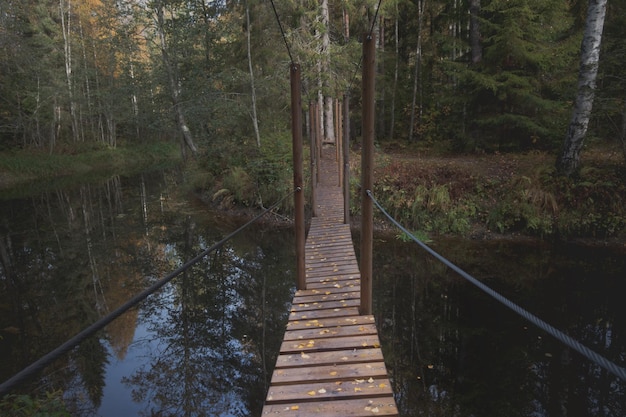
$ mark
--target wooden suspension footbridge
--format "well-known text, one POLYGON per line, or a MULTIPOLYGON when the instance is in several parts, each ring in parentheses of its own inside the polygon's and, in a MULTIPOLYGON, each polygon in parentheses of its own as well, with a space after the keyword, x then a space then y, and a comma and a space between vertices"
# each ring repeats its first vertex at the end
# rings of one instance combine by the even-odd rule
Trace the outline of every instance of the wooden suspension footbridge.
POLYGON ((351 237, 350 226, 344 223, 343 193, 337 183, 337 164, 325 149, 319 184, 316 190, 316 217, 312 218, 305 248, 306 289, 298 290, 295 294, 285 334, 261 416, 351 416, 398 415, 379 340, 373 315, 360 315, 360 274, 351 237))

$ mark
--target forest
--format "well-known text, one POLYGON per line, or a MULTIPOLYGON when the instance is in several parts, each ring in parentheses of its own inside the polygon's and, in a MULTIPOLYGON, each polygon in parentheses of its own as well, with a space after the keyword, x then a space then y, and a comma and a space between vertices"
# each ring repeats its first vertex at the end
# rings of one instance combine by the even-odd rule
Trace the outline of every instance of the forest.
MULTIPOLYGON (((599 61, 591 65, 597 73, 592 81, 590 117, 577 151, 601 146, 626 157, 626 87, 623 64, 626 53, 626 5, 625 1, 545 0, 301 0, 297 1, 123 0, 5 0, 0 6, 0 153, 19 151, 72 154, 91 149, 114 148, 167 141, 179 143, 183 159, 195 161, 204 173, 206 183, 221 183, 215 190, 230 189, 234 200, 249 205, 270 200, 289 188, 290 168, 289 63, 301 64, 303 75, 303 102, 307 133, 310 128, 309 106, 316 105, 324 141, 333 143, 337 134, 336 104, 349 99, 351 143, 358 150, 360 127, 361 38, 367 33, 375 34, 377 53, 376 107, 376 142, 379 147, 440 149, 451 155, 516 154, 547 154, 556 161, 570 125, 578 88, 588 10, 597 3, 607 6, 600 26, 599 61)), ((578 164, 564 172, 568 177, 579 172, 578 164)), ((617 176, 623 192, 623 166, 617 176)), ((610 227, 621 229, 624 218, 610 227)))

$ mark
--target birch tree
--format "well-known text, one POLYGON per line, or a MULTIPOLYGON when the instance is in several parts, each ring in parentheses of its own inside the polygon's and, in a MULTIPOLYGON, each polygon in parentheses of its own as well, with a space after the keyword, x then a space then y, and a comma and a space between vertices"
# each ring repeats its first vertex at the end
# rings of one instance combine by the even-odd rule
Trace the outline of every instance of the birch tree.
POLYGON ((249 3, 247 0, 245 1, 246 23, 246 33, 247 49, 248 67, 250 76, 252 108, 252 119, 256 140, 257 146, 261 148, 261 143, 259 129, 257 113, 256 92, 253 67, 252 63, 251 44, 251 34, 250 11, 249 3))
POLYGON ((322 0, 321 5, 321 15, 322 25, 320 59, 321 74, 320 109, 323 109, 323 125, 324 139, 328 142, 335 143, 333 106, 334 100, 329 94, 329 84, 328 79, 330 67, 330 32, 328 0, 322 0))
POLYGON ((188 126, 185 117, 180 101, 180 81, 178 78, 176 63, 172 61, 169 52, 165 32, 164 8, 162 2, 158 1, 153 5, 156 16, 156 29, 159 40, 163 62, 168 78, 170 90, 170 95, 172 102, 176 120, 178 127, 181 132, 181 150, 184 160, 186 157, 186 149, 188 148, 194 156, 198 151, 195 145, 191 131, 188 126))
POLYGON ((580 161, 580 155, 592 110, 596 85, 603 28, 606 12, 607 0, 589 0, 585 29, 581 47, 581 56, 578 83, 578 90, 572 114, 562 150, 556 162, 557 173, 568 177, 578 172, 580 161))
POLYGON ((79 141, 80 137, 77 110, 77 106, 74 95, 73 65, 72 56, 71 31, 71 19, 72 13, 71 0, 67 0, 67 4, 64 0, 59 0, 59 6, 64 44, 64 58, 66 79, 69 99, 71 124, 73 137, 74 141, 79 141))
MULTIPOLYGON (((409 141, 413 141, 414 135, 414 129, 416 114, 416 104, 418 92, 418 84, 421 92, 421 84, 422 46, 422 34, 425 2, 426 0, 418 0, 418 28, 416 52, 416 57, 413 88, 410 123, 409 130, 409 141)), ((423 107, 422 99, 420 94, 419 112, 418 119, 421 122, 423 107)))

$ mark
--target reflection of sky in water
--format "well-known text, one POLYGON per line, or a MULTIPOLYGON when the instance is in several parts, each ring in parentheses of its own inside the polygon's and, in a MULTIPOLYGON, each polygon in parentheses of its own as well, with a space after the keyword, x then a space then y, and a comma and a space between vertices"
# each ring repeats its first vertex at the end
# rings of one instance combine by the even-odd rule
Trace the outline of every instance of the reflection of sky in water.
MULTIPOLYGON (((169 341, 160 337, 154 330, 155 323, 165 324, 176 322, 169 314, 178 309, 172 307, 176 302, 175 286, 169 283, 151 297, 158 297, 158 304, 163 307, 148 312, 142 311, 139 315, 133 339, 124 358, 119 360, 110 344, 105 342, 110 363, 106 368, 105 384, 101 405, 97 412, 98 417, 117 417, 151 415, 150 410, 160 410, 160 404, 152 402, 153 398, 149 393, 144 402, 138 402, 133 399, 133 390, 136 386, 123 380, 130 377, 142 369, 149 369, 154 363, 155 358, 160 358, 168 349, 169 341), (146 318, 146 313, 151 315, 146 318)), ((212 411, 210 415, 232 417, 249 414, 245 401, 240 396, 239 389, 228 392, 211 392, 210 404, 206 404, 205 410, 196 410, 200 412, 212 411)), ((232 356, 239 358, 240 364, 249 363, 254 355, 246 353, 242 342, 229 335, 232 326, 227 320, 223 325, 227 333, 223 342, 224 348, 230 352, 238 352, 232 356)), ((230 302, 225 308, 229 315, 235 314, 242 303, 236 297, 236 292, 232 292, 230 302)), ((224 360, 221 353, 209 348, 205 353, 205 359, 224 360)), ((241 276, 241 271, 234 267, 234 273, 226 277, 227 281, 238 280, 241 276)), ((240 370, 233 366, 231 378, 237 379, 242 376, 240 370)), ((205 367, 210 368, 212 363, 207 362, 205 367)))
MULTIPOLYGON (((144 405, 132 401, 132 390, 122 383, 122 378, 128 376, 136 369, 137 365, 146 355, 147 344, 151 347, 151 337, 148 330, 144 324, 139 323, 135 329, 135 333, 134 338, 123 360, 119 360, 107 342, 107 349, 110 363, 106 368, 105 384, 101 406, 98 411, 98 416, 105 417, 137 416, 144 405)), ((153 347, 157 347, 155 343, 153 347)))

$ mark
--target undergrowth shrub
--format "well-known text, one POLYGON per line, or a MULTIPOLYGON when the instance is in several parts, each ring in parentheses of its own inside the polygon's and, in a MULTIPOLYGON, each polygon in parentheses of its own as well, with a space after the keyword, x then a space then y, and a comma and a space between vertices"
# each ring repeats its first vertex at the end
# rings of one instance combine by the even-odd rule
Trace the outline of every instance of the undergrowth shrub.
POLYGON ((53 393, 47 393, 45 397, 38 398, 27 395, 8 395, 0 399, 0 415, 15 417, 70 417, 70 413, 67 410, 62 400, 62 392, 55 392, 53 393))

